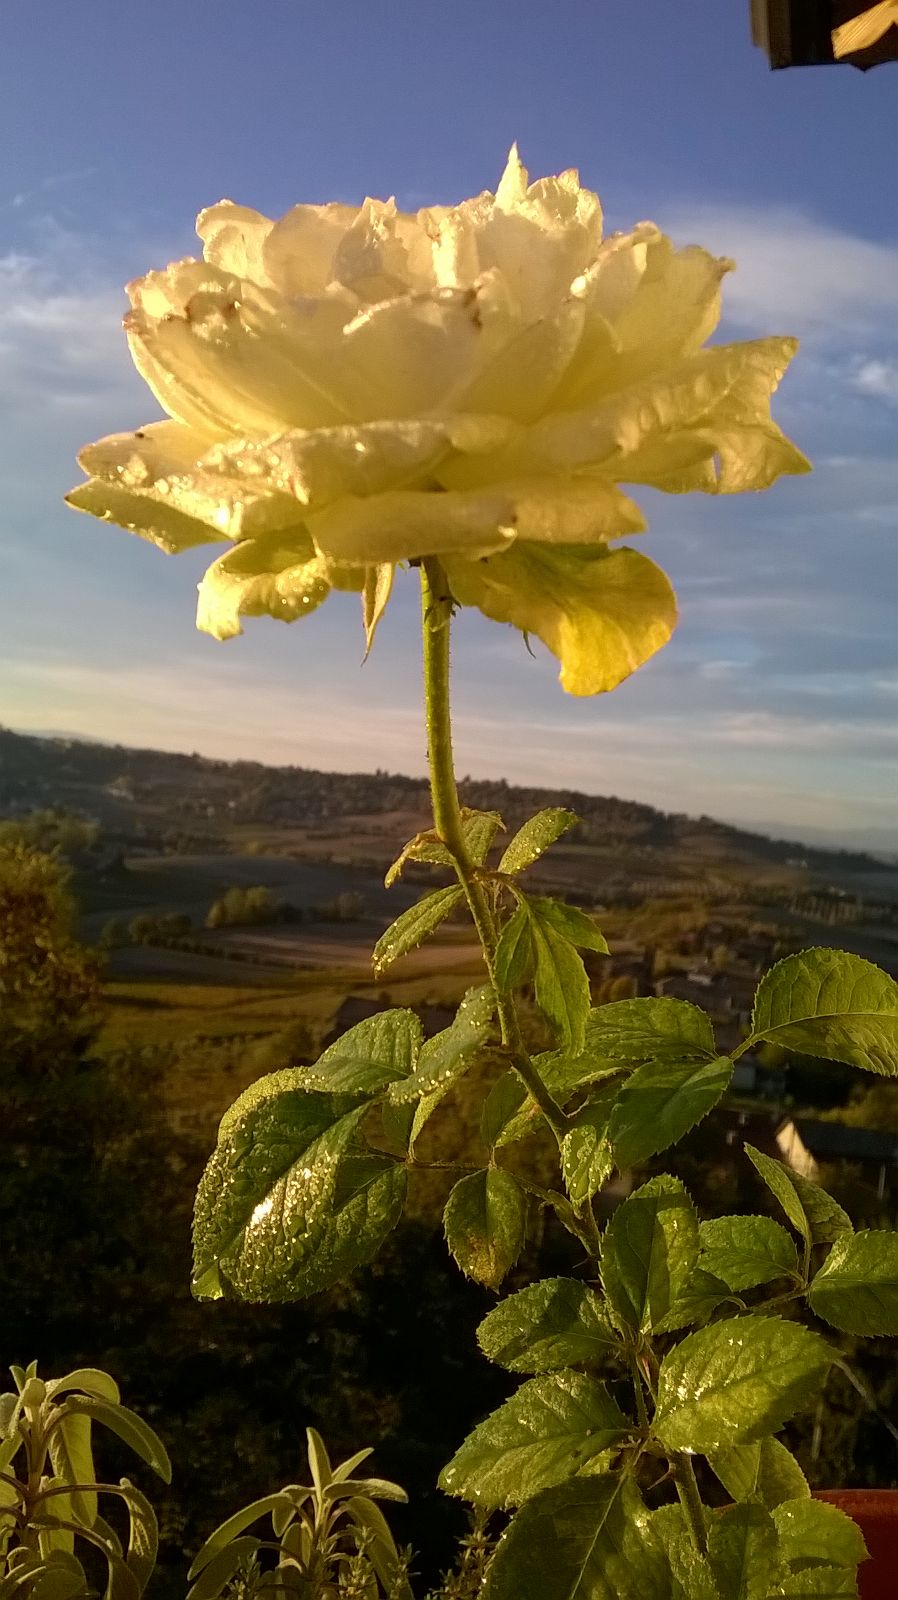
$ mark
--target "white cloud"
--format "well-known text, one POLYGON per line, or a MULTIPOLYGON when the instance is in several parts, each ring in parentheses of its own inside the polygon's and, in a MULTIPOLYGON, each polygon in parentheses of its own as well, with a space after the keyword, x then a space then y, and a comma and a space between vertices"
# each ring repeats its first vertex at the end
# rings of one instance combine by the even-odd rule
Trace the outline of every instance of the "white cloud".
POLYGON ((9 252, 0 258, 0 355, 3 394, 19 407, 35 404, 40 408, 77 402, 92 406, 111 389, 130 384, 131 366, 121 329, 122 289, 106 280, 96 268, 75 257, 66 271, 54 250, 42 256, 9 252))
POLYGON ((859 390, 876 397, 898 402, 898 361, 885 361, 877 359, 872 359, 862 363, 854 378, 855 385, 859 390))
POLYGON ((678 240, 699 243, 737 260, 737 271, 726 280, 724 294, 727 320, 754 329, 823 333, 837 341, 895 326, 898 313, 898 242, 881 242, 858 237, 795 208, 763 209, 734 205, 700 204, 672 208, 663 223, 678 240))

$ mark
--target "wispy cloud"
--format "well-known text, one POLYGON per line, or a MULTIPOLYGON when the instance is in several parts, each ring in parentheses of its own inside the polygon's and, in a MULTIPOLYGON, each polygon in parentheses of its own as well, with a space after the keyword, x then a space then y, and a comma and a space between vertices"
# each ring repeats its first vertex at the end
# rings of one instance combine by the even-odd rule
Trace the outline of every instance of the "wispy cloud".
POLYGON ((859 237, 794 208, 761 208, 712 203, 672 209, 664 221, 679 241, 698 241, 737 260, 737 270, 725 283, 726 318, 734 324, 825 335, 839 341, 895 324, 898 307, 898 240, 885 243, 859 237))
POLYGON ((868 394, 892 401, 898 401, 898 361, 885 361, 877 359, 870 359, 862 363, 855 375, 854 382, 857 388, 868 394))

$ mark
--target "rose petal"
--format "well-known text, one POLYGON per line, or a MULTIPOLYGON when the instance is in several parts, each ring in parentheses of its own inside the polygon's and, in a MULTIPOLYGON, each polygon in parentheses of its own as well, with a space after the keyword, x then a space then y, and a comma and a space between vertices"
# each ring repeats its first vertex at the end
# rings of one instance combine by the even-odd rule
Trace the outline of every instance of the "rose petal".
POLYGON ((203 242, 205 260, 242 279, 248 279, 258 284, 272 286, 264 263, 264 245, 275 224, 261 213, 228 200, 202 210, 196 220, 196 232, 203 242))
MULTIPOLYGON (((433 411, 459 410, 460 398, 474 392, 475 380, 521 328, 517 314, 497 278, 491 277, 462 290, 440 290, 431 295, 411 295, 383 302, 362 312, 345 328, 345 337, 334 357, 333 375, 354 421, 419 417, 433 411)), ((471 399, 470 410, 490 409, 471 399)))
POLYGON ((298 205, 286 213, 273 227, 264 244, 263 259, 266 272, 282 294, 288 297, 319 296, 333 279, 333 264, 339 245, 359 216, 359 208, 337 203, 323 205, 298 205))
POLYGON ((110 436, 88 446, 79 453, 79 462, 87 473, 116 485, 141 501, 158 502, 213 529, 219 538, 237 539, 299 522, 300 512, 293 497, 237 475, 225 476, 205 470, 199 459, 209 447, 209 437, 175 422, 152 423, 134 433, 110 436))
POLYGON ((101 479, 91 479, 69 492, 65 498, 72 507, 90 514, 105 522, 113 522, 146 539, 169 554, 175 554, 200 544, 218 542, 206 526, 159 500, 153 500, 101 479))
POLYGON ((392 491, 366 499, 345 496, 321 512, 307 516, 306 523, 319 550, 333 559, 354 562, 396 561, 461 551, 473 558, 504 549, 515 539, 559 544, 592 543, 642 531, 645 525, 641 510, 608 479, 585 477, 573 480, 520 478, 469 491, 392 491))
POLYGON ((198 588, 197 628, 222 641, 242 633, 241 617, 267 614, 288 623, 314 610, 328 595, 332 587, 361 589, 364 582, 364 569, 338 569, 314 552, 310 539, 300 530, 292 530, 289 536, 274 533, 240 543, 210 566, 198 588))
POLYGON ((581 696, 611 690, 667 643, 677 621, 675 596, 664 573, 643 555, 628 549, 592 551, 537 547, 520 542, 507 552, 476 563, 457 557, 443 558, 453 596, 463 605, 476 606, 489 617, 537 635, 561 662, 560 682, 567 692, 581 696))
POLYGON ((506 470, 526 461, 541 470, 567 470, 599 465, 617 479, 628 482, 631 468, 636 474, 633 481, 655 481, 642 473, 639 454, 645 445, 654 450, 659 441, 693 429, 714 438, 718 421, 727 432, 770 425, 770 398, 798 345, 794 339, 774 338, 705 349, 667 368, 664 372, 609 397, 593 408, 548 416, 523 433, 501 459, 506 470))
POLYGON ((334 353, 342 335, 346 307, 325 301, 292 306, 276 293, 239 279, 205 263, 183 262, 129 286, 135 308, 124 318, 133 360, 171 417, 218 434, 269 434, 285 427, 326 425, 347 420, 351 413, 336 394, 330 379, 334 353))
POLYGON ((363 613, 363 622, 366 643, 365 660, 372 648, 377 628, 386 608, 392 591, 395 569, 394 564, 382 563, 366 567, 362 593, 363 613))
POLYGON ((242 440, 212 446, 200 464, 211 472, 244 479, 252 486, 263 484, 295 497, 303 506, 320 507, 345 494, 366 496, 432 479, 437 466, 454 452, 493 452, 512 436, 512 425, 502 418, 464 415, 420 420, 375 422, 354 426, 293 431, 260 441, 242 440))

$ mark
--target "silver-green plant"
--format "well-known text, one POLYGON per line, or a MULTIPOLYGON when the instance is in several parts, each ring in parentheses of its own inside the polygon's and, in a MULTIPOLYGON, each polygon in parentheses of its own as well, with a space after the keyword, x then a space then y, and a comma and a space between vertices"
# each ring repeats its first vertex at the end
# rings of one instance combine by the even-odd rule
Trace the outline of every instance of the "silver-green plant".
POLYGON ((250 1504, 227 1519, 208 1539, 191 1565, 188 1600, 251 1600, 255 1596, 282 1594, 302 1600, 411 1600, 405 1560, 377 1503, 381 1500, 406 1502, 406 1492, 388 1480, 358 1475, 358 1469, 373 1452, 364 1448, 338 1466, 332 1467, 322 1438, 312 1427, 307 1430, 308 1484, 291 1484, 250 1504), (269 1518, 273 1537, 267 1538, 246 1531, 264 1518, 269 1518))
POLYGON ((139 1600, 154 1568, 158 1544, 156 1515, 145 1495, 125 1477, 116 1484, 98 1480, 94 1466, 92 1434, 95 1422, 116 1435, 167 1483, 172 1474, 163 1443, 145 1421, 121 1404, 117 1384, 105 1371, 79 1368, 58 1379, 41 1380, 34 1362, 26 1369, 11 1367, 16 1391, 0 1395, 0 1597, 4 1600, 77 1600, 96 1592, 97 1559, 106 1572, 105 1600, 139 1600), (127 1510, 128 1528, 124 1541, 98 1509, 106 1496, 118 1499, 127 1510))

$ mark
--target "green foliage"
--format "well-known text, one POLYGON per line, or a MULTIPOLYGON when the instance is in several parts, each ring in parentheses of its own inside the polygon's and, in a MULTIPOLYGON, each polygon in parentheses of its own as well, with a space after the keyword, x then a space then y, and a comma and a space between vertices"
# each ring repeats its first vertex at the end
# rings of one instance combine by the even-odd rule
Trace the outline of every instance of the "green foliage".
POLYGON ((508 844, 498 864, 498 872, 510 875, 517 874, 536 861, 547 848, 578 822, 576 815, 563 807, 552 807, 538 813, 526 821, 508 844))
POLYGON ((524 1244, 527 1214, 526 1197, 520 1185, 511 1173, 494 1166, 462 1178, 452 1190, 445 1208, 444 1227, 448 1248, 465 1275, 488 1287, 497 1288, 518 1259, 524 1244))
POLYGON ((225 1119, 218 1145, 204 1172, 197 1194, 194 1233, 194 1291, 199 1298, 217 1298, 231 1292, 252 1300, 287 1300, 301 1298, 322 1289, 375 1254, 401 1215, 405 1192, 405 1170, 389 1158, 366 1153, 358 1138, 365 1107, 347 1111, 339 1099, 284 1082, 302 1073, 288 1069, 255 1086, 255 1097, 242 1116, 225 1119))
POLYGON ((683 1001, 667 998, 639 998, 606 1004, 591 1011, 586 1034, 586 1048, 606 1060, 633 1062, 672 1060, 676 1062, 712 1060, 717 1054, 710 1020, 698 1007, 683 1001))
POLYGON ((776 1527, 771 1516, 763 1507, 746 1501, 735 1506, 715 1522, 710 1531, 708 1547, 708 1562, 720 1594, 727 1596, 727 1600, 764 1600, 778 1589, 781 1576, 781 1567, 776 1527))
POLYGON ((749 1043, 764 1039, 806 1054, 845 1063, 888 1076, 898 1076, 898 983, 868 961, 848 953, 827 948, 814 948, 783 960, 762 978, 755 999, 749 1043))
MULTIPOLYGON (((404 846, 400 854, 387 870, 384 885, 389 888, 397 881, 408 861, 452 867, 453 856, 435 830, 427 830, 418 834, 404 846)), ((504 827, 499 813, 461 808, 461 830, 468 856, 475 865, 483 866, 497 834, 504 827)))
POLYGON ((649 1536, 649 1517, 633 1478, 620 1472, 572 1479, 539 1493, 517 1513, 495 1556, 488 1573, 483 1600, 669 1600, 670 1570, 661 1546, 649 1536))
POLYGON ((801 1326, 775 1317, 753 1315, 723 1321, 688 1335, 662 1360, 658 1383, 658 1406, 654 1426, 660 1442, 669 1450, 707 1453, 727 1445, 751 1442, 780 1428, 816 1392, 835 1355, 822 1338, 801 1326))
POLYGON ((286 908, 267 886, 230 887, 222 897, 213 903, 206 917, 206 928, 213 929, 224 927, 262 925, 270 924, 285 919, 286 908))
POLYGON ((797 1461, 779 1440, 769 1437, 748 1444, 730 1445, 706 1453, 709 1465, 734 1501, 756 1499, 770 1511, 784 1502, 810 1498, 810 1489, 797 1461))
POLYGON ((0 845, 0 1070, 0 1084, 5 1088, 4 1098, 28 1094, 28 1081, 34 1074, 55 1079, 87 1048, 97 1029, 98 970, 94 958, 77 943, 74 936, 75 909, 69 886, 69 873, 56 859, 24 844, 0 845))
POLYGON ((579 949, 584 948, 607 955, 609 946, 591 919, 576 908, 554 899, 526 896, 516 888, 517 909, 502 929, 495 956, 495 973, 497 986, 503 993, 532 979, 536 1001, 562 1045, 576 1054, 583 1049, 590 1004, 589 982, 579 949))
POLYGON ((852 1519, 834 1505, 807 1497, 783 1501, 772 1510, 772 1518, 779 1536, 781 1557, 797 1571, 829 1566, 854 1568, 867 1558, 867 1549, 860 1529, 852 1519))
POLYGON ((821 1187, 750 1145, 746 1144, 746 1152, 761 1177, 782 1208, 790 1222, 808 1245, 832 1242, 853 1231, 851 1220, 840 1206, 821 1187))
POLYGON ((600 1297, 585 1284, 569 1277, 541 1280, 508 1297, 490 1312, 478 1328, 477 1335, 481 1349, 489 1359, 513 1372, 536 1374, 601 1360, 619 1348, 619 1337, 608 1321, 600 1297))
POLYGON ((742 1291, 785 1277, 800 1280, 797 1252, 793 1240, 784 1228, 770 1218, 758 1216, 726 1216, 701 1223, 699 1233, 702 1267, 719 1278, 733 1291, 742 1291))
POLYGON ((518 1506, 539 1492, 572 1476, 630 1435, 633 1426, 614 1401, 605 1384, 577 1371, 562 1370, 533 1378, 472 1432, 440 1476, 440 1486, 448 1492, 463 1497, 486 1509, 518 1506))
POLYGON ((164 1445, 147 1423, 121 1405, 117 1385, 107 1373, 86 1367, 46 1383, 38 1377, 36 1362, 26 1369, 11 1368, 16 1389, 0 1398, 0 1593, 29 1600, 71 1600, 89 1591, 91 1574, 98 1552, 107 1566, 109 1600, 139 1600, 155 1565, 159 1541, 154 1511, 142 1492, 125 1477, 115 1484, 97 1480, 94 1465, 91 1426, 96 1422, 116 1434, 168 1483, 172 1469, 164 1445), (98 1512, 100 1497, 121 1501, 129 1517, 126 1546, 98 1512))
POLYGON ((637 1068, 621 1090, 611 1115, 608 1131, 617 1166, 621 1169, 643 1164, 649 1157, 674 1145, 716 1105, 728 1088, 734 1066, 727 1056, 711 1061, 701 1062, 649 1061, 637 1068))
POLYGON ((853 1235, 843 1235, 833 1245, 825 1262, 815 1276, 808 1292, 808 1304, 817 1315, 840 1331, 867 1336, 898 1334, 898 1233, 866 1231, 853 1235))
POLYGON ((575 1206, 589 1204, 609 1177, 614 1167, 614 1156, 608 1135, 609 1119, 613 1112, 617 1091, 614 1087, 591 1097, 587 1104, 575 1113, 561 1143, 560 1152, 561 1171, 569 1198, 575 1206))
POLYGON ((664 1175, 649 1181, 631 1195, 615 1212, 604 1236, 602 1259, 602 1283, 612 1311, 621 1328, 636 1333, 661 1330, 688 1285, 697 1263, 699 1248, 698 1221, 691 1202, 681 1182, 664 1175))
POLYGON ((459 887, 454 886, 429 893, 396 919, 376 943, 372 956, 372 964, 376 976, 380 976, 391 964, 420 945, 463 901, 463 890, 459 887))
POLYGON ((391 1481, 359 1475, 357 1470, 372 1452, 365 1448, 333 1468, 323 1441, 314 1429, 307 1428, 307 1453, 310 1484, 290 1484, 249 1504, 223 1522, 207 1540, 191 1565, 188 1600, 217 1600, 238 1590, 246 1597, 282 1593, 304 1600, 357 1596, 372 1600, 412 1600, 403 1559, 377 1501, 406 1501, 405 1491, 391 1481), (264 1518, 270 1519, 273 1539, 245 1532, 264 1518))

